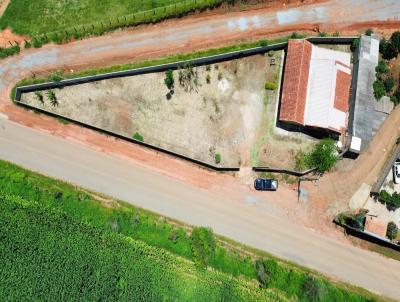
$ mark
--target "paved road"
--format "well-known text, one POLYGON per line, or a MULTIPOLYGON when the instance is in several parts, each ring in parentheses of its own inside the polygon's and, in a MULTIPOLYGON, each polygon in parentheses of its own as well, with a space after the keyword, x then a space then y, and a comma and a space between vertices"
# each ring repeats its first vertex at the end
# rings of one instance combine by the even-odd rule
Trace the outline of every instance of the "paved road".
POLYGON ((84 146, 61 139, 20 125, 0 117, 0 158, 13 162, 33 170, 80 185, 86 188, 106 194, 159 213, 193 224, 210 226, 218 233, 236 240, 330 275, 394 298, 400 298, 400 262, 384 258, 376 254, 331 240, 309 230, 303 229, 285 220, 281 220, 262 211, 255 205, 230 201, 221 196, 212 195, 204 190, 181 183, 175 180, 134 164, 90 149, 84 146))
MULTIPOLYGON (((107 194, 146 208, 189 223, 210 226, 218 233, 328 274, 394 298, 400 298, 400 263, 332 240, 267 214, 255 205, 233 202, 222 196, 215 196, 206 191, 158 174, 150 170, 92 150, 85 147, 14 123, 0 117, 0 157, 40 172, 78 184, 89 189, 107 194)), ((91 39, 60 46, 49 45, 42 48, 25 51, 20 55, 0 61, 0 105, 9 104, 8 96, 11 84, 30 71, 44 70, 105 62, 117 58, 135 58, 154 55, 192 47, 204 46, 237 38, 245 38, 250 35, 267 33, 272 29, 278 31, 291 26, 299 26, 310 23, 329 23, 341 26, 345 23, 394 20, 400 16, 400 2, 395 0, 370 1, 358 0, 349 1, 340 0, 326 2, 310 7, 272 12, 265 10, 253 11, 204 19, 200 18, 171 22, 170 26, 156 26, 140 30, 91 39)), ((26 117, 31 113, 25 112, 26 117)))

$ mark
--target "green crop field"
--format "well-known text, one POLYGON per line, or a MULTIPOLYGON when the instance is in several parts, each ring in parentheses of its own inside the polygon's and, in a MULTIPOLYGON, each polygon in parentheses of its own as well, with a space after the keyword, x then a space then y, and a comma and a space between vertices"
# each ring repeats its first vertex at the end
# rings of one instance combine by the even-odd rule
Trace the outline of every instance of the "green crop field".
POLYGON ((103 294, 105 300, 120 300, 139 301, 142 293, 142 300, 203 301, 205 296, 210 301, 256 300, 261 301, 297 300, 306 301, 376 301, 375 297, 363 290, 330 282, 326 278, 300 267, 278 260, 263 252, 257 252, 232 242, 227 247, 222 238, 215 237, 215 247, 210 249, 214 241, 206 238, 207 250, 202 247, 205 237, 213 237, 212 233, 180 223, 118 201, 80 189, 68 184, 21 168, 15 165, 0 161, 0 261, 0 301, 11 300, 52 300, 95 300, 103 294), (268 275, 268 282, 263 284, 263 289, 259 289, 260 273, 268 275), (261 270, 254 265, 255 259, 260 259, 265 267, 261 270))
POLYGON ((85 31, 94 30, 90 25, 97 24, 99 28, 97 30, 101 28, 105 30, 127 25, 145 22, 155 22, 171 16, 180 15, 184 14, 195 9, 201 9, 217 5, 224 1, 218 0, 138 0, 102 0, 100 4, 98 0, 16 0, 12 0, 0 20, 0 28, 10 27, 15 33, 28 35, 32 37, 36 35, 59 31, 61 33, 66 30, 70 31, 74 36, 74 29, 82 25, 87 25, 85 31), (133 17, 132 14, 138 14, 133 17))

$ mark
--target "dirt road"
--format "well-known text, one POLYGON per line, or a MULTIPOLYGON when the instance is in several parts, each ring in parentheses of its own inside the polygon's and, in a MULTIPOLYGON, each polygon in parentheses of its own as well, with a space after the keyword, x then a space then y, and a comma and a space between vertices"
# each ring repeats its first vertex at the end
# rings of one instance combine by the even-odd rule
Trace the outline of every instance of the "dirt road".
POLYGON ((307 206, 298 205, 295 191, 284 187, 275 195, 254 194, 236 179, 199 169, 191 165, 134 145, 119 141, 70 124, 63 125, 48 117, 23 110, 10 102, 9 95, 13 84, 25 76, 54 69, 77 69, 85 66, 106 65, 131 59, 135 60, 222 44, 227 42, 292 31, 332 28, 340 31, 375 24, 390 28, 399 25, 400 5, 399 1, 350 1, 339 0, 325 2, 304 7, 275 10, 258 10, 214 16, 189 18, 107 35, 60 46, 48 45, 40 49, 32 49, 0 62, 0 112, 19 123, 69 139, 70 142, 16 125, 3 119, 0 131, 0 157, 43 172, 128 201, 190 223, 210 225, 219 233, 250 245, 273 252, 277 255, 317 269, 325 273, 394 297, 400 297, 398 263, 332 240, 287 222, 291 220, 329 232, 328 217, 322 215, 330 200, 340 208, 360 182, 373 180, 383 161, 382 150, 394 141, 394 137, 399 134, 400 108, 396 110, 384 125, 385 131, 378 134, 372 149, 357 160, 354 171, 347 173, 334 173, 322 179, 318 187, 308 185, 310 199, 307 206), (81 145, 90 146, 107 153, 113 153, 130 161, 123 161, 86 148, 81 145))

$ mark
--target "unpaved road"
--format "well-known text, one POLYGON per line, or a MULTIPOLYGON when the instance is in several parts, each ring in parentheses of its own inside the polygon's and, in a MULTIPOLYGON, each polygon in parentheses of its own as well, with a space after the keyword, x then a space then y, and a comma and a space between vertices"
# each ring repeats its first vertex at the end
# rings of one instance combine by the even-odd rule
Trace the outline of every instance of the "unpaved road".
MULTIPOLYGON (((31 72, 38 72, 58 68, 66 69, 94 65, 106 65, 112 62, 136 59, 215 45, 234 40, 280 32, 313 28, 317 26, 338 29, 355 28, 359 23, 374 24, 391 27, 400 25, 396 19, 400 14, 400 1, 337 0, 305 7, 278 11, 262 10, 250 11, 219 16, 190 18, 86 40, 60 46, 48 45, 40 49, 32 49, 0 62, 0 111, 19 123, 70 138, 65 140, 14 123, 0 118, 0 157, 24 166, 133 203, 163 214, 194 224, 210 225, 218 233, 285 258, 310 267, 327 274, 394 298, 400 298, 400 263, 339 242, 293 224, 277 215, 269 208, 264 208, 262 203, 254 202, 259 195, 250 195, 245 201, 223 194, 227 190, 216 181, 222 178, 211 173, 195 172, 204 178, 196 185, 190 184, 188 167, 172 160, 158 160, 157 170, 168 171, 163 174, 176 174, 173 179, 133 161, 127 161, 84 147, 83 143, 107 150, 114 148, 109 140, 88 130, 71 125, 64 126, 43 115, 35 115, 12 105, 8 99, 12 85, 23 76, 29 76, 31 72), (219 193, 199 188, 208 186, 221 187, 219 193), (183 173, 187 173, 185 181, 178 181, 183 173)), ((386 132, 381 132, 372 149, 358 160, 352 175, 357 175, 355 185, 364 180, 369 182, 373 180, 384 158, 382 151, 388 144, 392 144, 399 133, 400 112, 398 107, 385 127, 386 132)), ((349 182, 346 173, 332 175, 321 181, 321 187, 313 190, 315 194, 320 190, 326 198, 338 198, 338 202, 346 198, 353 192, 354 186, 347 184, 344 191, 341 186, 349 182)), ((154 154, 137 147, 129 147, 133 158, 139 154, 148 167, 153 167, 154 154)), ((294 198, 281 189, 276 195, 264 194, 273 203, 274 199, 294 198)), ((114 153, 126 154, 122 148, 114 153)))

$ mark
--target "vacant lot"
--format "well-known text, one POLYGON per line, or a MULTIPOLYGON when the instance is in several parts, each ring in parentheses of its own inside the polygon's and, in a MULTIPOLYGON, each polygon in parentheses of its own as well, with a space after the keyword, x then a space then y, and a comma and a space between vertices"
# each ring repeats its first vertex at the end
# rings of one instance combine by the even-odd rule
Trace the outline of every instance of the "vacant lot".
MULTIPOLYGON (((69 28, 81 25, 90 24, 94 22, 103 22, 106 28, 109 24, 111 18, 114 23, 116 18, 123 16, 170 5, 182 1, 168 0, 102 0, 100 5, 98 0, 65 0, 61 1, 57 0, 12 0, 0 20, 0 28, 10 27, 16 34, 34 35, 63 30, 69 28)), ((193 6, 191 1, 187 1, 186 11, 190 10, 193 6)), ((216 1, 200 0, 200 2, 210 2, 214 3, 216 1)))
POLYGON ((55 90, 56 102, 51 103, 47 92, 42 92, 43 100, 34 93, 25 94, 21 97, 23 102, 79 120, 88 124, 112 131, 131 138, 135 134, 142 136, 144 141, 212 164, 216 163, 216 155, 221 155, 221 165, 228 166, 250 165, 250 155, 253 144, 258 140, 257 136, 262 132, 265 100, 276 98, 276 91, 263 88, 266 82, 278 82, 281 58, 281 51, 270 55, 259 55, 218 64, 193 68, 189 66, 173 73, 175 83, 172 96, 164 81, 166 73, 158 73, 99 81, 55 90), (275 65, 270 64, 275 58, 275 65))

